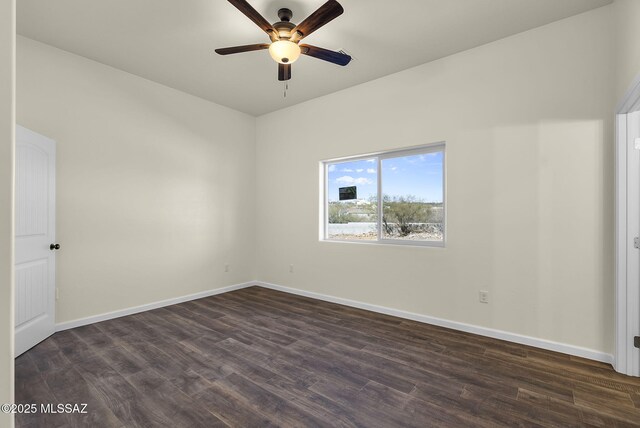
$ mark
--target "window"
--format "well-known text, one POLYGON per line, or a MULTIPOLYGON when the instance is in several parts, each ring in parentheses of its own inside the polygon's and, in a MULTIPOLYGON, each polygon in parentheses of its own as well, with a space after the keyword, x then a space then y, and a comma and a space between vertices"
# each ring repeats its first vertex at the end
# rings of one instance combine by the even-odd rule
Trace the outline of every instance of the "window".
POLYGON ((354 242, 373 242, 402 244, 444 246, 445 207, 444 178, 445 147, 443 142, 435 145, 338 160, 323 162, 324 180, 324 219, 323 240, 354 242))

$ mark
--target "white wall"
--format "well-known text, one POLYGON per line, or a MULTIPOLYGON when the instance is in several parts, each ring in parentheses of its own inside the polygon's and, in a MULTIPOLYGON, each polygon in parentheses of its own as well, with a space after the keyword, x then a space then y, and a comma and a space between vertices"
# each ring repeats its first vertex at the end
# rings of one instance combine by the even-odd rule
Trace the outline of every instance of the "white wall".
POLYGON ((57 256, 57 281, 60 297, 57 303, 57 322, 63 322, 243 282, 254 279, 255 118, 22 37, 18 37, 17 56, 17 122, 57 141, 57 236, 62 248, 57 256), (224 273, 225 262, 231 264, 231 272, 224 273))
POLYGON ((640 1, 636 0, 616 0, 611 7, 613 8, 615 20, 615 39, 616 45, 615 50, 617 57, 616 65, 617 79, 616 91, 617 101, 621 100, 634 81, 640 74, 640 27, 639 23, 640 15, 640 1))
POLYGON ((607 353, 613 352, 613 86, 611 10, 608 6, 274 113, 260 117, 257 125, 258 277, 266 282, 573 345, 607 353), (448 218, 448 243, 445 249, 318 242, 319 160, 433 142, 447 140, 448 218), (478 303, 478 290, 490 290, 490 305, 478 303), (295 264, 295 274, 288 273, 289 264, 295 264))
MULTIPOLYGON (((13 402, 14 377, 13 302, 12 284, 13 280, 13 167, 14 125, 15 121, 14 96, 15 61, 15 0, 0 2, 0 404, 13 402)), ((0 427, 8 427, 13 426, 13 416, 0 412, 0 427)))
POLYGON ((18 122, 58 141, 58 237, 63 249, 58 255, 58 323, 254 279, 418 313, 560 342, 608 353, 613 350, 613 183, 612 108, 615 96, 634 64, 614 69, 614 24, 638 5, 630 0, 617 0, 614 6, 596 10, 259 118, 257 122, 257 161, 255 119, 88 60, 24 38, 18 38, 18 122), (448 142, 448 244, 446 249, 318 243, 319 160, 443 140, 448 142), (489 289, 492 303, 484 306, 478 302, 478 289, 489 289), (224 274, 224 263, 231 263, 231 272, 224 274), (292 262, 296 273, 287 272, 292 262))

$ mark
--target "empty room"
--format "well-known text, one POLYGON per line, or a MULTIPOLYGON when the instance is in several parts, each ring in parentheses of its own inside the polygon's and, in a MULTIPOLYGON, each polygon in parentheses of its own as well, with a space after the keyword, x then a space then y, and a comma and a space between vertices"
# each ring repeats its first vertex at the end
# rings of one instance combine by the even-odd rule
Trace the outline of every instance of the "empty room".
POLYGON ((0 427, 450 427, 640 427, 640 0, 171 0, 3 0, 0 4, 0 427))

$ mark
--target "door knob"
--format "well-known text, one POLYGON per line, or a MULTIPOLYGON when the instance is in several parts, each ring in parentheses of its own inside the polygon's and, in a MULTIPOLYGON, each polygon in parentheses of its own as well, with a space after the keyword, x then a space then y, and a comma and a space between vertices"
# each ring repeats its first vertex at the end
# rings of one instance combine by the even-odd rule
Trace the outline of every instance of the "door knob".
POLYGON ((56 250, 60 249, 60 245, 58 244, 50 244, 50 250, 56 250))

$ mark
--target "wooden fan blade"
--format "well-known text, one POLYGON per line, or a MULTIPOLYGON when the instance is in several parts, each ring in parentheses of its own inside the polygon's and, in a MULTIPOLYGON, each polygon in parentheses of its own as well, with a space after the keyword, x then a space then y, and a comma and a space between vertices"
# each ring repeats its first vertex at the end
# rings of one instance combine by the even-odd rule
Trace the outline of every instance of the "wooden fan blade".
POLYGON ((217 49, 214 51, 220 55, 226 55, 246 52, 260 50, 268 49, 270 45, 268 44, 253 44, 251 45, 247 45, 231 47, 217 49))
POLYGON ((341 5, 335 0, 329 0, 317 10, 294 28, 291 33, 293 38, 290 40, 296 42, 309 35, 329 22, 341 15, 344 11, 341 5))
POLYGON ((228 0, 228 1, 269 35, 272 41, 278 40, 278 35, 276 31, 270 23, 258 12, 245 0, 228 0))
POLYGON ((290 80, 291 78, 291 64, 280 64, 279 62, 278 67, 278 79, 279 81, 283 81, 290 80))
POLYGON ((352 60, 351 56, 341 53, 310 45, 302 44, 304 45, 300 45, 301 51, 302 54, 310 56, 342 66, 346 66, 352 60))

